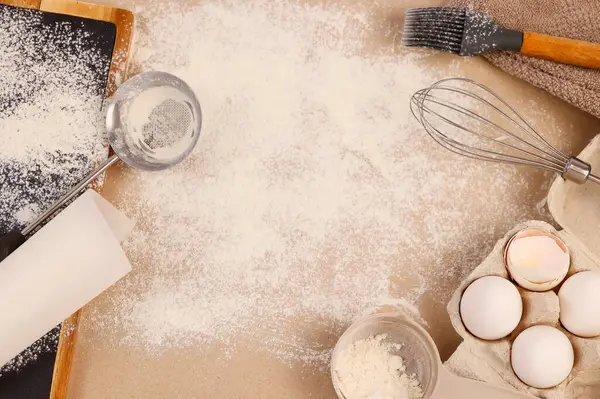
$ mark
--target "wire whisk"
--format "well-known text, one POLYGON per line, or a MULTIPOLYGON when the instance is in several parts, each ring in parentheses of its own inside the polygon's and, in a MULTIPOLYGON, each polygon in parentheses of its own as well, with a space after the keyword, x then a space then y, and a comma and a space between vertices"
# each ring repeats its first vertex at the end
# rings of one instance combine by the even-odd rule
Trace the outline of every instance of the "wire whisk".
POLYGON ((489 88, 482 84, 467 78, 447 78, 439 81, 427 88, 422 89, 413 94, 410 104, 411 112, 434 140, 445 148, 457 154, 476 159, 501 163, 526 166, 558 172, 565 179, 581 184, 589 180, 600 183, 600 178, 591 173, 591 165, 577 158, 569 156, 556 149, 547 141, 512 107, 489 88))

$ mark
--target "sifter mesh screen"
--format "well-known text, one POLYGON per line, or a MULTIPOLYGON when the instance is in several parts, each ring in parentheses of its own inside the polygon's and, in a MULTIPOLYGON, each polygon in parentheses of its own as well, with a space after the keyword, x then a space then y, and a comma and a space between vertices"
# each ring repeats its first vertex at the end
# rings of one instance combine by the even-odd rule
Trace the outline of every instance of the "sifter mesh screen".
POLYGON ((167 99, 154 108, 148 119, 150 121, 143 126, 143 136, 145 144, 152 149, 168 147, 177 142, 188 134, 193 121, 192 111, 186 102, 167 99))

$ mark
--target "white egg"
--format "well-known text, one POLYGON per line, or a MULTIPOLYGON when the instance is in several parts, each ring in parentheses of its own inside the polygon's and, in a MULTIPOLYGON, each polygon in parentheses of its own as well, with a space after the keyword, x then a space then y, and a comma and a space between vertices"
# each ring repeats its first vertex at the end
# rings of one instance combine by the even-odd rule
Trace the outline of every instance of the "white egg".
POLYGON ((517 326, 521 320, 523 309, 522 299, 517 288, 509 281, 501 277, 495 276, 486 276, 474 281, 465 291, 462 296, 460 306, 460 314, 466 329, 476 337, 486 340, 495 340, 503 338, 510 334, 517 326))
POLYGON ((567 275, 570 265, 570 255, 567 247, 559 238, 550 233, 535 229, 527 229, 516 234, 508 243, 505 256, 505 261, 508 272, 516 283, 527 290, 539 292, 549 290, 559 285, 567 275))
POLYGON ((600 335, 600 272, 590 271, 578 273, 570 277, 563 285, 559 291, 560 309, 560 321, 567 330, 576 335, 588 338, 600 335))
POLYGON ((574 361, 574 351, 571 343, 565 334, 559 330, 549 326, 540 325, 528 328, 518 335, 512 346, 511 357, 512 368, 519 379, 527 385, 541 389, 551 388, 558 385, 568 377, 573 367, 574 361))

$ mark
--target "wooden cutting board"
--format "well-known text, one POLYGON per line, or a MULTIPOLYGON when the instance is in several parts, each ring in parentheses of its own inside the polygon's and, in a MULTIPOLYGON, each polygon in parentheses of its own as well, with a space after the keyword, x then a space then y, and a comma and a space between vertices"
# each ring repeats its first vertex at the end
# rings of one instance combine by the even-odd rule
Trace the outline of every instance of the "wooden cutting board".
MULTIPOLYGON (((126 77, 128 64, 131 48, 134 18, 132 13, 126 10, 72 0, 0 0, 0 5, 4 5, 34 9, 39 11, 107 22, 115 26, 114 46, 106 85, 105 96, 110 97, 119 85, 126 77)), ((76 344, 79 313, 78 311, 62 324, 56 357, 54 361, 54 366, 51 389, 48 396, 52 399, 65 399, 70 375, 74 345, 76 344)), ((35 381, 36 375, 30 377, 35 381)))

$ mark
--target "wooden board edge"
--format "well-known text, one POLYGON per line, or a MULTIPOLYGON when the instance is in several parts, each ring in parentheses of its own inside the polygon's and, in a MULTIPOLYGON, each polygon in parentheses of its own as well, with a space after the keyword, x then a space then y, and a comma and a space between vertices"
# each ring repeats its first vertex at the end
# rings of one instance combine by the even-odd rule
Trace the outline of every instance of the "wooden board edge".
POLYGON ((117 26, 117 33, 115 41, 115 50, 113 53, 107 86, 106 97, 112 96, 121 83, 125 81, 127 77, 129 62, 132 50, 134 27, 134 16, 132 12, 124 9, 114 9, 114 20, 117 26))
POLYGON ((18 7, 22 8, 39 9, 41 4, 41 0, 0 0, 0 5, 5 5, 18 7))
POLYGON ((57 353, 54 365, 50 394, 49 398, 54 399, 65 399, 67 396, 68 387, 71 371, 73 361, 74 349, 77 339, 80 311, 79 310, 62 323, 60 332, 57 353))

